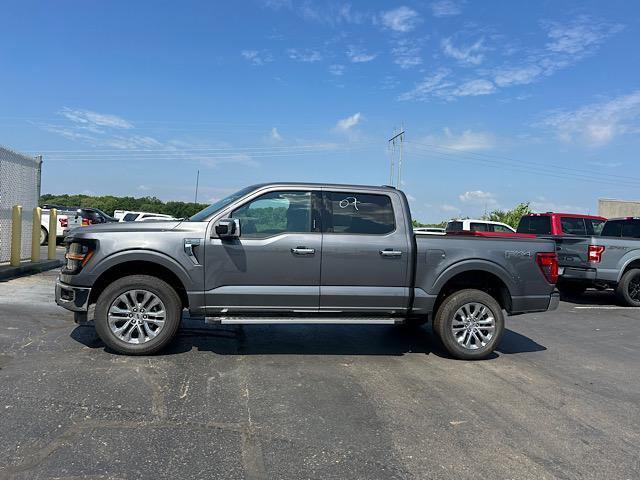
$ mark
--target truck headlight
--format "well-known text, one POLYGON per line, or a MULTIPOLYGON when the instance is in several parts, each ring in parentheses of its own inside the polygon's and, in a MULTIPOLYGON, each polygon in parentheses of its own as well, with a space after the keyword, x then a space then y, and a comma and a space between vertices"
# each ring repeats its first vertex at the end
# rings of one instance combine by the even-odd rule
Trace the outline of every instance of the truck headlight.
POLYGON ((95 243, 87 241, 83 242, 76 239, 71 239, 71 241, 67 243, 67 250, 65 255, 66 263, 62 271, 63 274, 77 274, 89 261, 92 257, 96 249, 95 247, 95 243))

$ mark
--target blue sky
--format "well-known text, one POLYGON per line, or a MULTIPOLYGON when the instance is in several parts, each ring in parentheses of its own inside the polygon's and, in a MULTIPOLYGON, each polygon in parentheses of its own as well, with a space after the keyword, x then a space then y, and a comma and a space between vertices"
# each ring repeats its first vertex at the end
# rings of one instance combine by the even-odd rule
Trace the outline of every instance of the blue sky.
POLYGON ((484 211, 530 201, 536 210, 597 211, 597 197, 640 199, 640 53, 640 3, 625 1, 435 1, 364 2, 272 0, 239 2, 83 1, 3 1, 3 27, 0 31, 0 143, 16 150, 44 154, 43 192, 143 195, 191 201, 196 172, 200 168, 200 201, 211 201, 250 183, 279 180, 382 184, 390 182, 388 138, 402 123, 406 129, 402 187, 409 196, 416 219, 433 222, 459 215, 478 216, 484 211))

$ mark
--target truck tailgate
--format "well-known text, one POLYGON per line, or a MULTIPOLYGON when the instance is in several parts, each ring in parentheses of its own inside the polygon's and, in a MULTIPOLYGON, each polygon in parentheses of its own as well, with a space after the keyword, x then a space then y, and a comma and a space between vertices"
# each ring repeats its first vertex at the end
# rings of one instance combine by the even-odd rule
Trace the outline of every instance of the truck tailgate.
POLYGON ((573 236, 557 236, 552 237, 556 244, 556 252, 558 256, 559 267, 573 267, 582 269, 591 267, 588 260, 588 248, 591 243, 591 237, 573 236))

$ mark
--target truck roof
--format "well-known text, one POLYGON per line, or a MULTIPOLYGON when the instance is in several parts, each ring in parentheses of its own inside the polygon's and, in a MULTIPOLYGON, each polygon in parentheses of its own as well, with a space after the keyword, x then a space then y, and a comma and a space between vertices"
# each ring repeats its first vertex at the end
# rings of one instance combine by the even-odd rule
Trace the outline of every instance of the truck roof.
POLYGON ((349 189, 353 188, 358 189, 372 189, 381 190, 398 191, 395 187, 387 185, 372 185, 350 184, 328 183, 306 182, 266 182, 264 183, 256 184, 249 187, 255 189, 264 187, 279 186, 311 187, 322 188, 320 187, 329 188, 338 188, 342 189, 344 188, 349 189))
POLYGON ((543 213, 531 213, 523 216, 559 216, 575 218, 584 218, 602 220, 607 220, 607 218, 600 216, 584 214, 569 213, 551 212, 545 212, 543 213))

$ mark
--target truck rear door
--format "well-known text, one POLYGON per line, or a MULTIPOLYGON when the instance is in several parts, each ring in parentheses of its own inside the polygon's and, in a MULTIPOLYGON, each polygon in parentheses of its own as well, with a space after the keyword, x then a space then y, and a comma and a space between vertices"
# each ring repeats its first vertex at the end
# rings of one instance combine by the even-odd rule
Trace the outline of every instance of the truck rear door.
POLYGON ((365 191, 325 189, 323 193, 323 237, 320 286, 320 311, 375 313, 387 315, 406 311, 409 303, 409 263, 411 259, 412 248, 404 211, 404 206, 398 194, 392 191, 385 193, 370 193, 365 191))

